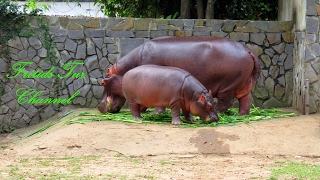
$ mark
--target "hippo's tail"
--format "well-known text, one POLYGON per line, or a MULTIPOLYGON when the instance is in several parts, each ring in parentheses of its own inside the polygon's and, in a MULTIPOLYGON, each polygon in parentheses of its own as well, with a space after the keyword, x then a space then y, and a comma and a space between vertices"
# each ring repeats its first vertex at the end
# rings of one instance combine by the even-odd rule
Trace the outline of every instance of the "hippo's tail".
POLYGON ((253 52, 249 51, 249 53, 253 60, 254 64, 253 72, 252 73, 254 78, 257 79, 259 78, 261 70, 258 58, 253 52))

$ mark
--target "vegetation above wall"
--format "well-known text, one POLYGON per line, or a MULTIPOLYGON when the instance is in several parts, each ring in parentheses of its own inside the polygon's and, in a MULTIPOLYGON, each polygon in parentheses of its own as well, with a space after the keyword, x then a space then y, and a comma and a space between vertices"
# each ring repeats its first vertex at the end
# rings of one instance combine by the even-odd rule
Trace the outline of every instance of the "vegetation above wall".
POLYGON ((184 0, 180 1, 160 0, 147 0, 149 1, 141 0, 95 0, 95 4, 102 5, 101 9, 108 17, 125 17, 148 18, 168 18, 195 19, 219 19, 264 20, 277 20, 278 1, 249 0, 241 0, 243 1, 231 0, 218 1, 216 0, 184 0))

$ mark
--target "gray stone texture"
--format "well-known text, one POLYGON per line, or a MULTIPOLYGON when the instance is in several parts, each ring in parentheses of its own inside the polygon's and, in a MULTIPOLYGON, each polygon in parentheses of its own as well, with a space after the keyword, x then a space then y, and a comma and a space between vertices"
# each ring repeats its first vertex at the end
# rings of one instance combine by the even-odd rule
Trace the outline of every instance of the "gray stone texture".
POLYGON ((319 32, 319 18, 315 17, 306 17, 306 32, 309 33, 314 33, 319 32))

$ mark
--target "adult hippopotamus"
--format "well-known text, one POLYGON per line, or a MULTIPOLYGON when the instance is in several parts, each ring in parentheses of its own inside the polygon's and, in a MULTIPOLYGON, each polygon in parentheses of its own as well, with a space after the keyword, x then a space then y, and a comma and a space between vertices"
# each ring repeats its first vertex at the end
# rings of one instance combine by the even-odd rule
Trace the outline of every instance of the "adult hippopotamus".
MULTIPOLYGON (((233 103, 235 97, 239 100, 239 115, 249 114, 252 99, 251 90, 256 80, 259 76, 261 71, 257 56, 243 44, 226 38, 207 36, 192 36, 190 37, 162 37, 151 40, 139 46, 121 58, 107 70, 106 76, 109 77, 116 74, 122 76, 131 69, 146 64, 153 64, 157 65, 178 67, 187 71, 202 83, 206 88, 212 92, 212 96, 218 100, 217 108, 217 112, 225 112, 233 103)), ((122 93, 121 84, 121 79, 115 78, 111 86, 105 86, 102 100, 98 107, 101 112, 118 112, 124 104, 125 99, 122 93)))
MULTIPOLYGON (((188 72, 179 68, 153 65, 143 65, 130 70, 123 76, 122 83, 122 92, 127 101, 134 119, 142 119, 140 113, 141 107, 170 107, 172 116, 172 124, 178 125, 182 124, 180 117, 180 110, 181 108, 186 120, 193 122, 194 120, 190 113, 198 116, 205 122, 212 122, 218 120, 218 116, 215 112, 213 98, 202 84, 188 72)), ((114 76, 118 76, 119 75, 114 75, 109 78, 105 78, 103 82, 107 84, 110 79, 114 76)))

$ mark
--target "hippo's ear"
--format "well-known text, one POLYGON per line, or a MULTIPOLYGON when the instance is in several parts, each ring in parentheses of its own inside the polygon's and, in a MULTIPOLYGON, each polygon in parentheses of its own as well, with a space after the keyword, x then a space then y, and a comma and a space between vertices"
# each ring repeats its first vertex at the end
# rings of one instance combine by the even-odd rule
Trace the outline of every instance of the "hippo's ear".
POLYGON ((203 93, 199 96, 199 100, 203 103, 207 102, 206 101, 205 95, 203 93))
POLYGON ((110 79, 112 78, 105 78, 101 80, 100 84, 105 87, 107 86, 108 82, 110 82, 110 79))

